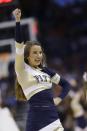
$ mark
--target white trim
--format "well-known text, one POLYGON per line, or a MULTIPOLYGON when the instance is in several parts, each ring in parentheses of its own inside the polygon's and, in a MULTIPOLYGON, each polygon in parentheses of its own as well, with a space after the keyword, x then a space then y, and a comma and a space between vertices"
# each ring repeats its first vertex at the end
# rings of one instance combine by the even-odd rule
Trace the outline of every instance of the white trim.
POLYGON ((43 89, 50 89, 52 87, 52 83, 48 83, 43 85, 42 84, 38 84, 30 87, 27 87, 23 88, 24 93, 26 96, 26 97, 34 91, 38 90, 42 88, 43 89))
POLYGON ((51 79, 52 82, 56 84, 58 84, 60 80, 60 76, 56 73, 51 79))
POLYGON ((50 75, 48 75, 48 74, 37 69, 33 68, 29 65, 25 63, 25 67, 27 71, 28 72, 32 74, 33 76, 36 75, 45 75, 49 77, 50 79, 50 75))
POLYGON ((64 128, 63 128, 61 123, 59 119, 57 119, 57 120, 53 122, 45 127, 39 130, 40 131, 64 131, 64 128))

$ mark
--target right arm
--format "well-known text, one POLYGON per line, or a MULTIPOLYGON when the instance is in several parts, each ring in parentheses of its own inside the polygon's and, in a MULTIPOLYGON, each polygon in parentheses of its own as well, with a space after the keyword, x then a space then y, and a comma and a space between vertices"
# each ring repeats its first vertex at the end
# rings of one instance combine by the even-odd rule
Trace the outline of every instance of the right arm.
POLYGON ((21 31, 20 21, 21 17, 21 10, 19 9, 15 9, 13 12, 13 14, 15 18, 16 23, 15 32, 15 41, 16 51, 15 64, 15 70, 17 74, 20 74, 22 70, 23 72, 24 68, 24 45, 22 40, 21 31))

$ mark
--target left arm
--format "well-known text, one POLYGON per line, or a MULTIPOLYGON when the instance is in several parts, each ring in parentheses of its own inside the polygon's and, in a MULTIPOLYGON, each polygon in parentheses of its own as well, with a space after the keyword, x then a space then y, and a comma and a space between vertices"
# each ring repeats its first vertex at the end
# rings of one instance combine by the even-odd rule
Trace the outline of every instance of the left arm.
POLYGON ((61 97, 59 98, 64 99, 68 93, 71 87, 71 86, 65 79, 60 77, 57 73, 51 71, 50 75, 51 73, 50 77, 51 75, 51 82, 62 87, 62 93, 57 97, 61 97))
POLYGON ((55 97, 54 100, 55 105, 61 104, 60 103, 67 95, 71 87, 71 85, 64 79, 62 78, 61 77, 58 85, 61 86, 62 90, 59 96, 55 97))
POLYGON ((71 87, 71 86, 68 81, 67 81, 63 78, 61 78, 58 74, 54 72, 50 72, 51 76, 50 74, 51 78, 52 83, 53 83, 60 86, 62 88, 62 92, 61 93, 58 97, 54 98, 54 103, 56 101, 58 104, 66 97, 71 87))
POLYGON ((71 86, 65 79, 61 78, 60 79, 59 84, 62 88, 62 93, 58 96, 62 99, 64 99, 67 95, 71 87, 71 86))
MULTIPOLYGON (((50 70, 52 69, 45 68, 45 72, 51 77, 51 82, 62 87, 62 91, 61 94, 57 97, 59 101, 63 101, 61 100, 64 99, 68 93, 71 87, 71 85, 64 79, 60 77, 61 76, 56 73, 55 72, 55 71, 50 70)), ((55 97, 55 99, 56 99, 56 98, 55 97)))

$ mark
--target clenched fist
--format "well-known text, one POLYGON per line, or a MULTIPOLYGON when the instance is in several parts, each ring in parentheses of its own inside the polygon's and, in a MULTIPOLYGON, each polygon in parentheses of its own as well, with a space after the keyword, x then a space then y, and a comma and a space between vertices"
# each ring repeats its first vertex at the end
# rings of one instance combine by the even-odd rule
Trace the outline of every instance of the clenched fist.
POLYGON ((16 22, 19 22, 21 17, 21 10, 17 8, 18 9, 16 9, 11 13, 14 15, 16 22))

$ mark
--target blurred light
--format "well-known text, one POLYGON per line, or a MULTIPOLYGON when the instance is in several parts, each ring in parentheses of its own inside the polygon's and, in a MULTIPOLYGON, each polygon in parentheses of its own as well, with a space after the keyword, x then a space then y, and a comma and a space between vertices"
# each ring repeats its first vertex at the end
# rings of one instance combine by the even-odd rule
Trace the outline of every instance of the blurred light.
POLYGON ((32 28, 32 32, 33 34, 37 34, 38 32, 38 23, 36 19, 33 23, 32 28))
POLYGON ((0 0, 0 4, 3 4, 13 2, 13 0, 0 0))
POLYGON ((86 0, 54 0, 52 1, 58 5, 63 6, 72 5, 78 3, 86 2, 86 0))

